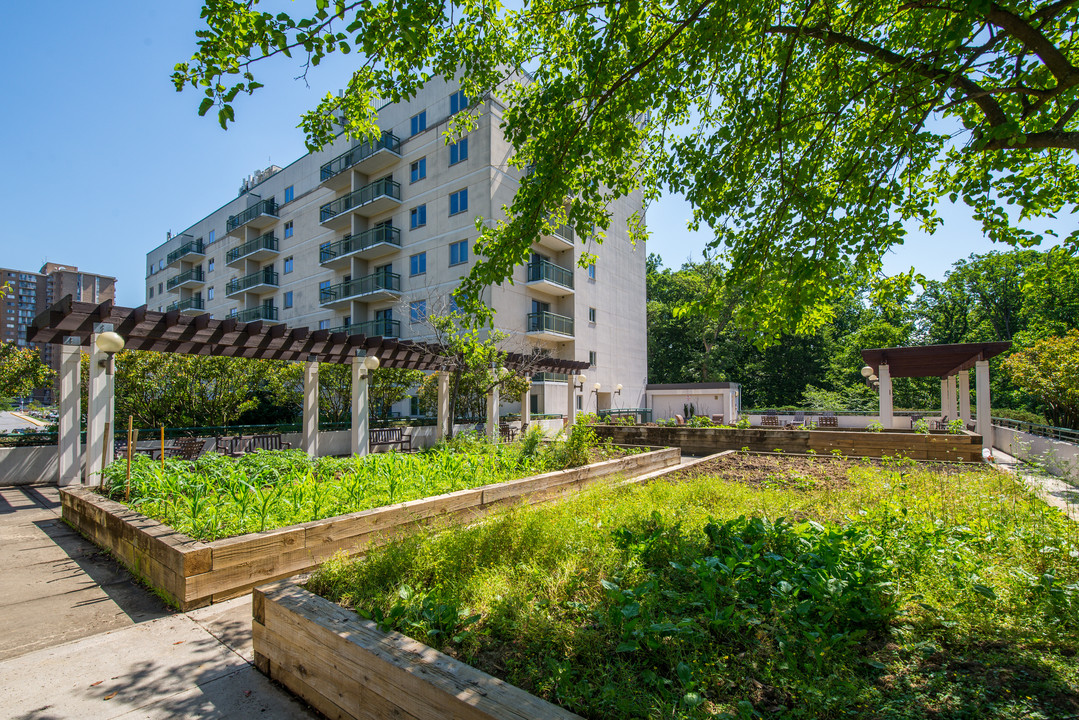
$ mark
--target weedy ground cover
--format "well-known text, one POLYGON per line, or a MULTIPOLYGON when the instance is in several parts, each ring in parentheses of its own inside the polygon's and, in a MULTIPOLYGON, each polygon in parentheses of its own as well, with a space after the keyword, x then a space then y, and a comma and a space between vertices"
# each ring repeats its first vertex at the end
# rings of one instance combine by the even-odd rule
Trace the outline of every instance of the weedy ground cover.
POLYGON ((644 487, 597 489, 556 505, 509 511, 477 526, 413 535, 376 551, 360 562, 337 558, 317 571, 307 588, 588 718, 757 717, 842 718, 1063 718, 1079 714, 1079 538, 1075 525, 1003 473, 983 468, 777 457, 729 456, 727 463, 644 487))
MULTIPOLYGON (((164 464, 139 455, 132 462, 129 506, 195 539, 209 540, 256 532, 577 466, 628 453, 598 440, 589 427, 575 428, 568 437, 547 444, 538 430, 525 434, 518 442, 492 444, 476 436, 462 436, 423 452, 409 454, 393 452, 356 457, 311 459, 300 450, 260 451, 234 459, 214 453, 207 453, 194 462, 168 458, 164 464)), ((110 464, 104 471, 103 495, 123 501, 127 484, 125 459, 110 464)))

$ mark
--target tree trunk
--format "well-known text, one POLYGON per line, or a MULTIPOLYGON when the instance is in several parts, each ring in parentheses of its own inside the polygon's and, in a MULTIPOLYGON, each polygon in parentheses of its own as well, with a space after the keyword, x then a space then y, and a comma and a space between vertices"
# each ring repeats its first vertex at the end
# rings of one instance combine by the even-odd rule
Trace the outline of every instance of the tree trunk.
POLYGON ((448 425, 446 438, 452 440, 454 433, 453 426, 454 428, 457 401, 459 389, 459 383, 463 371, 459 366, 454 372, 452 384, 450 389, 448 415, 448 425))

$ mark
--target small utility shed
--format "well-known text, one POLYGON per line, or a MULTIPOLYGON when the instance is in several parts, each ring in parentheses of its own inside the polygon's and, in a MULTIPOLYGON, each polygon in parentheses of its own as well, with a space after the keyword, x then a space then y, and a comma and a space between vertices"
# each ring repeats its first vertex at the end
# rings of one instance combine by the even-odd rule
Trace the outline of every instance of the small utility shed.
POLYGON ((941 377, 941 417, 950 420, 959 418, 966 422, 971 422, 969 371, 973 367, 976 371, 976 390, 977 432, 982 438, 983 448, 991 449, 993 442, 992 434, 989 360, 1010 348, 1011 342, 991 342, 920 346, 913 346, 863 350, 862 355, 866 364, 879 378, 880 423, 887 429, 893 428, 893 397, 891 379, 898 377, 941 377))
POLYGON ((723 415, 725 423, 732 423, 736 421, 741 408, 740 397, 740 384, 730 382, 651 384, 646 386, 646 405, 653 410, 653 419, 667 419, 677 414, 685 414, 685 406, 693 404, 695 415, 708 417, 713 414, 723 415))

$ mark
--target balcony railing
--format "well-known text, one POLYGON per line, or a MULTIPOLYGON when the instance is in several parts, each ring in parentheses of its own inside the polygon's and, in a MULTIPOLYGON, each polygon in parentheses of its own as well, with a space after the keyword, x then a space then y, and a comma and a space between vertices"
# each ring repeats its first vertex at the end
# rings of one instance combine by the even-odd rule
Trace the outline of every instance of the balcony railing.
POLYGON ((533 374, 532 379, 532 383, 546 383, 550 382, 565 383, 567 382, 567 374, 561 373, 541 372, 533 374))
POLYGON ((181 273, 168 279, 167 284, 167 289, 171 290, 180 285, 189 282, 204 282, 204 274, 202 268, 195 268, 181 273))
POLYGON ((574 336, 574 322, 573 318, 564 316, 549 312, 539 312, 535 313, 529 313, 527 317, 527 332, 550 332, 570 336, 574 336))
POLYGON ((188 254, 192 254, 205 255, 205 247, 203 241, 200 239, 186 242, 177 249, 167 255, 166 264, 170 265, 188 254))
POLYGON ((320 246, 320 263, 327 263, 338 257, 363 250, 380 243, 392 244, 401 247, 400 229, 389 225, 381 225, 354 235, 348 235, 337 241, 326 243, 320 246))
POLYGON ((397 200, 401 198, 400 184, 388 178, 384 178, 369 184, 349 194, 321 206, 320 211, 320 222, 325 222, 335 216, 352 209, 360 207, 382 196, 386 196, 397 200))
POLYGON ((320 303, 324 304, 356 296, 365 295, 380 291, 400 292, 400 275, 396 273, 378 272, 346 282, 336 284, 320 290, 320 303))
POLYGON ((554 235, 570 243, 574 243, 574 231, 572 227, 567 225, 562 225, 553 230, 554 235))
POLYGON ((528 282, 547 281, 571 289, 574 287, 573 282, 573 272, 547 260, 531 261, 528 266, 528 282))
POLYGON ((397 136, 388 131, 383 131, 380 140, 374 143, 365 142, 349 150, 322 166, 320 171, 321 181, 327 180, 341 173, 377 152, 384 149, 400 154, 401 141, 397 136))
POLYGON ((261 320, 274 321, 278 321, 278 311, 277 307, 271 304, 265 304, 256 307, 239 311, 234 316, 237 321, 246 323, 261 320))
POLYGON ((226 294, 232 294, 237 293, 259 285, 267 285, 276 286, 279 284, 278 277, 278 273, 269 268, 265 268, 248 275, 230 280, 226 287, 226 294))
POLYGON ((274 234, 270 232, 246 242, 239 246, 228 251, 226 255, 226 263, 231 263, 243 257, 261 250, 268 250, 277 252, 279 248, 278 240, 274 234))
POLYGON ((239 214, 227 217, 227 233, 249 222, 260 215, 264 214, 277 217, 277 205, 274 198, 267 198, 259 201, 239 214))
POLYGON ((193 297, 174 302, 166 307, 166 312, 192 310, 204 310, 204 300, 200 297, 193 297))
POLYGON ((350 335, 361 334, 370 337, 380 336, 386 338, 396 338, 400 337, 400 321, 389 319, 381 319, 332 328, 331 333, 343 332, 350 335))

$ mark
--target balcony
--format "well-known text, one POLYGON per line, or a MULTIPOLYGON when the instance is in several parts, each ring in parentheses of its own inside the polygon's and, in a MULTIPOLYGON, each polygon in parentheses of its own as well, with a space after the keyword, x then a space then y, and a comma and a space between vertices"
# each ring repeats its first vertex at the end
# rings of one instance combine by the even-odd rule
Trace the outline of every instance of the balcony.
POLYGON ((274 198, 270 198, 259 201, 242 212, 228 217, 226 225, 226 233, 231 234, 248 225, 259 230, 265 229, 278 220, 276 202, 274 198))
POLYGON ((528 313, 527 320, 527 332, 530 337, 558 341, 565 341, 574 337, 574 322, 573 318, 560 315, 549 312, 528 313))
POLYGON ((320 179, 322 185, 339 191, 349 186, 350 177, 346 170, 353 169, 368 175, 380 172, 391 166, 400 160, 400 139, 389 131, 384 131, 379 141, 375 143, 365 142, 352 148, 336 158, 321 166, 320 179))
POLYGON ((539 245, 555 252, 561 252, 573 248, 575 241, 575 235, 571 226, 563 225, 551 231, 542 231, 536 242, 539 245))
POLYGON ((168 279, 166 286, 169 291, 175 290, 181 288, 189 288, 201 286, 205 280, 203 271, 200 266, 179 274, 168 279))
POLYGON ((382 319, 331 328, 330 332, 335 333, 343 332, 350 335, 361 334, 369 337, 400 338, 400 321, 396 320, 382 319))
POLYGON ((547 260, 534 261, 527 266, 528 287, 539 293, 555 297, 560 297, 574 294, 574 276, 572 271, 547 260))
POLYGON ((320 304, 325 307, 331 307, 355 300, 361 300, 365 302, 375 302, 383 300, 395 299, 400 296, 400 275, 395 273, 377 272, 376 273, 342 283, 336 284, 320 290, 320 304))
POLYGON ((532 375, 532 384, 555 383, 560 383, 565 384, 567 381, 568 374, 547 372, 542 372, 532 375))
POLYGON ((379 215, 400 206, 400 184, 387 177, 371 183, 342 197, 321 206, 320 211, 320 224, 338 230, 348 228, 353 213, 366 217, 379 215))
POLYGON ((237 311, 233 317, 239 322, 247 323, 251 322, 262 321, 275 323, 279 322, 278 317, 278 311, 277 307, 268 303, 253 308, 237 311))
POLYGON ((230 280, 226 287, 226 295, 230 296, 244 292, 250 292, 258 294, 275 291, 279 287, 278 274, 271 267, 260 270, 245 276, 230 280))
POLYGON ((205 256, 205 247, 203 241, 200 239, 185 242, 177 249, 169 253, 166 260, 166 265, 170 266, 178 262, 182 259, 197 260, 205 256))
POLYGON ((270 232, 246 242, 228 251, 226 255, 226 264, 230 266, 240 266, 246 260, 260 261, 272 258, 278 254, 279 246, 278 241, 274 234, 270 232))
POLYGON ((384 224, 355 235, 348 235, 337 241, 326 243, 320 246, 320 264, 327 267, 343 265, 352 257, 367 259, 375 259, 397 252, 401 247, 400 229, 387 224, 384 224))
POLYGON ((192 297, 186 299, 177 301, 172 303, 166 307, 166 312, 178 311, 182 314, 202 314, 205 307, 204 300, 200 297, 192 297))

